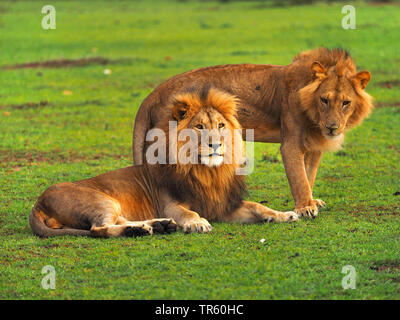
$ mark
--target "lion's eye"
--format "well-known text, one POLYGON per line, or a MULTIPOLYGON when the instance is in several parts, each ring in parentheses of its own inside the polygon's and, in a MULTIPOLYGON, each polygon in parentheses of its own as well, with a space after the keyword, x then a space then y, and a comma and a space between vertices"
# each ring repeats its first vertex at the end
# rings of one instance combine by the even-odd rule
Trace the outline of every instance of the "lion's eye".
POLYGON ((330 101, 326 98, 321 97, 321 101, 322 103, 327 105, 329 102, 330 101))
POLYGON ((345 102, 344 100, 342 104, 343 108, 347 107, 350 103, 350 101, 346 100, 345 102))
POLYGON ((198 124, 195 126, 196 128, 202 130, 200 129, 204 129, 204 126, 202 124, 198 124))
POLYGON ((225 124, 223 123, 219 123, 218 128, 224 128, 225 126, 225 124))

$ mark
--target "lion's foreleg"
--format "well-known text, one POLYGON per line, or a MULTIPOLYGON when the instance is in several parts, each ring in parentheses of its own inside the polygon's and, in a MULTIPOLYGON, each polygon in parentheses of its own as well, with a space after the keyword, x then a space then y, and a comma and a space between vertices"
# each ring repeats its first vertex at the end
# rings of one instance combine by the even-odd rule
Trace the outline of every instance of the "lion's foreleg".
POLYGON ((318 169, 322 155, 322 152, 318 151, 310 151, 305 153, 304 160, 307 177, 310 185, 312 191, 314 185, 318 169))
MULTIPOLYGON (((304 160, 307 177, 310 185, 311 191, 313 191, 313 189, 318 169, 321 160, 322 154, 322 152, 318 151, 313 151, 311 152, 306 152, 304 160)), ((325 206, 325 202, 323 200, 317 199, 313 199, 314 204, 318 206, 318 207, 322 207, 325 206)))
POLYGON ((318 213, 318 208, 312 198, 312 190, 309 183, 305 167, 305 163, 304 152, 300 149, 296 143, 286 143, 281 144, 281 153, 286 173, 295 203, 295 212, 302 216, 311 217, 315 217, 318 213))
POLYGON ((283 212, 277 211, 267 207, 255 202, 243 201, 242 206, 237 209, 229 216, 226 219, 227 222, 251 223, 268 222, 283 222, 294 221, 298 220, 298 215, 294 212, 291 211, 287 212, 283 212))
POLYGON ((183 231, 187 233, 199 232, 200 233, 209 232, 213 229, 209 222, 205 219, 200 217, 200 215, 194 211, 190 210, 183 205, 173 201, 171 201, 165 205, 164 212, 165 217, 172 218, 183 231))

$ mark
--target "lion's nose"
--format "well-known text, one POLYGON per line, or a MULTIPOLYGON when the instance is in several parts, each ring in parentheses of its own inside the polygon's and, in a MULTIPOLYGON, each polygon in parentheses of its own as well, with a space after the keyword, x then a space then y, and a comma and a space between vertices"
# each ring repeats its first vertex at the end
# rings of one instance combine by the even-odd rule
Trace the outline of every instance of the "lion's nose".
POLYGON ((218 147, 219 149, 222 145, 222 143, 217 143, 219 144, 209 144, 209 147, 213 149, 214 152, 218 150, 218 147))
POLYGON ((339 125, 335 122, 328 124, 325 125, 327 129, 329 129, 331 132, 339 128, 339 125))

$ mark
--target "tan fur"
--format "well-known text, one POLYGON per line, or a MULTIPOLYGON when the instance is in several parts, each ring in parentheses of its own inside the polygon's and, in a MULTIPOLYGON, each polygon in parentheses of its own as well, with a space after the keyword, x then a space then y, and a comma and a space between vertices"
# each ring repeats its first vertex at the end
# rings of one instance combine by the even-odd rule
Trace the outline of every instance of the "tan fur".
MULTIPOLYGON (((175 231, 178 225, 185 232, 211 232, 210 221, 225 221, 252 222, 275 221, 279 222, 298 220, 295 212, 279 212, 255 203, 244 201, 242 197, 245 191, 244 177, 234 174, 240 164, 234 161, 230 164, 211 166, 200 164, 184 164, 179 162, 175 164, 147 164, 119 169, 83 181, 60 183, 50 187, 39 197, 30 215, 30 224, 34 232, 39 236, 82 235, 97 237, 138 236, 175 231)), ((240 126, 236 118, 236 97, 205 86, 199 91, 192 91, 175 95, 167 107, 170 115, 169 119, 174 118, 178 121, 178 135, 183 129, 196 128, 201 124, 206 129, 216 129, 216 139, 221 142, 223 130, 239 130, 240 126)), ((206 147, 206 155, 210 158, 217 152, 226 157, 226 150, 221 147, 216 148, 205 146, 200 143, 194 146, 201 152, 206 147)), ((166 121, 159 126, 164 129, 167 135, 167 145, 169 145, 168 122, 166 121)), ((183 143, 178 143, 175 154, 181 149, 183 143)))
POLYGON ((263 142, 281 143, 282 156, 295 204, 296 211, 304 216, 313 217, 318 213, 318 206, 324 204, 323 200, 313 199, 312 190, 321 156, 324 151, 335 150, 341 147, 345 132, 361 123, 373 108, 372 99, 364 90, 371 76, 368 71, 357 72, 355 64, 346 50, 319 48, 298 54, 288 66, 242 64, 238 65, 224 65, 193 70, 176 76, 168 80, 155 89, 142 103, 135 121, 133 145, 134 164, 142 164, 146 148, 145 137, 147 131, 163 122, 169 115, 164 106, 164 102, 179 91, 183 84, 190 83, 194 85, 209 83, 214 87, 234 95, 238 98, 238 119, 243 129, 254 129, 254 141, 263 142), (329 106, 323 106, 320 98, 329 99, 329 106), (345 109, 342 105, 343 101, 352 101, 345 109), (333 132, 325 126, 334 128, 333 132))

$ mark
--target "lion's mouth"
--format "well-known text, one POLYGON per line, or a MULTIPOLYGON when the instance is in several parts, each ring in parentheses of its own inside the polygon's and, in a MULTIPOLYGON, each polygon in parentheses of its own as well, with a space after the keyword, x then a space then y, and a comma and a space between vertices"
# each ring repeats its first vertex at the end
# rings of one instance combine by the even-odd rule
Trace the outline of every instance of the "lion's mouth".
POLYGON ((221 154, 217 153, 213 153, 208 156, 205 156, 201 157, 201 163, 210 167, 216 167, 222 164, 224 160, 223 156, 221 154))
POLYGON ((329 139, 330 140, 337 140, 342 138, 343 134, 338 132, 327 132, 325 133, 324 134, 325 138, 329 139))
POLYGON ((342 132, 339 131, 341 130, 335 130, 327 128, 321 127, 321 132, 324 137, 328 139, 335 139, 342 136, 342 132))

